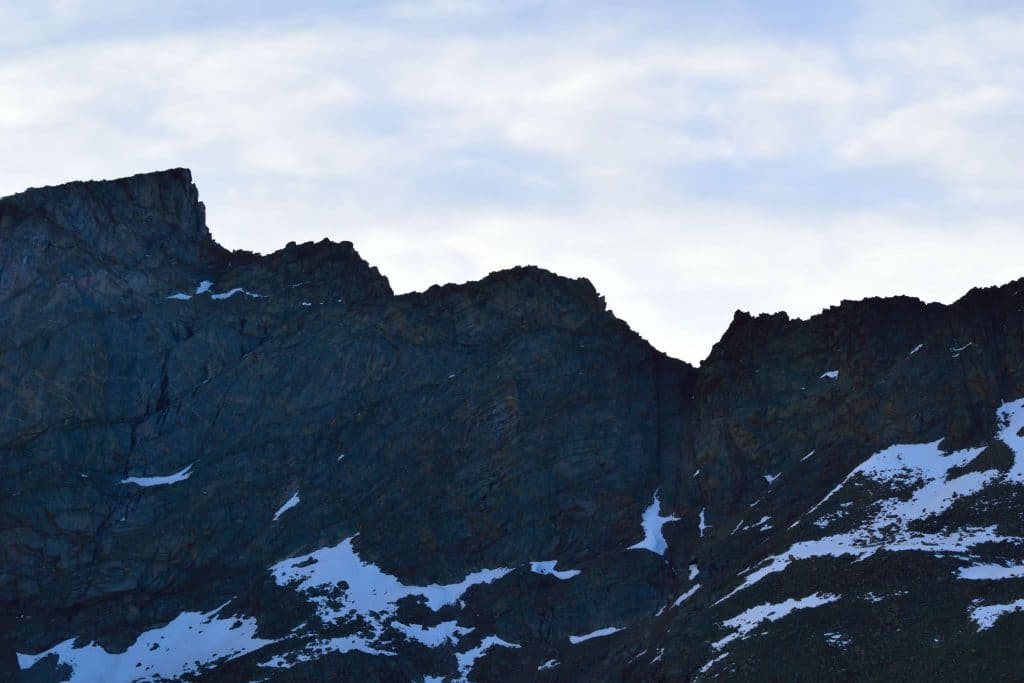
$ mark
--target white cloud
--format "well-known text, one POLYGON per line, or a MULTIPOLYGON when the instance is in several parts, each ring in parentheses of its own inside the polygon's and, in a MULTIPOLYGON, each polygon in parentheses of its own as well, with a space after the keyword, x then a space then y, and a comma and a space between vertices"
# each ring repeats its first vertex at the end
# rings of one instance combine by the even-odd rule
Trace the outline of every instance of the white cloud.
POLYGON ((862 59, 875 70, 887 69, 887 106, 872 111, 863 125, 848 131, 847 139, 836 146, 840 163, 873 166, 896 163, 911 164, 934 176, 948 193, 971 200, 1018 198, 1024 172, 1016 161, 1024 151, 1020 113, 1024 104, 1021 87, 1024 82, 1024 21, 996 21, 990 18, 959 20, 956 28, 945 26, 918 34, 861 46, 862 59))
MULTIPOLYGON (((393 6, 381 14, 303 17, 245 26, 227 19, 208 27, 56 43, 7 54, 0 67, 0 194, 76 178, 110 177, 177 165, 192 166, 216 236, 229 246, 271 251, 291 239, 348 238, 403 291, 472 278, 520 263, 538 263, 567 275, 591 277, 617 313, 662 350, 700 361, 737 308, 807 315, 841 299, 902 292, 948 301, 971 286, 1017 277, 1022 146, 1021 87, 1024 83, 1024 21, 1012 16, 964 18, 948 9, 911 12, 880 25, 880 10, 869 11, 854 36, 804 35, 797 39, 757 29, 709 30, 698 23, 667 24, 656 30, 623 14, 620 21, 516 23, 507 5, 444 2, 393 6)), ((71 2, 60 21, 96 21, 102 7, 71 2)), ((524 2, 512 8, 520 13, 540 10, 524 2)))

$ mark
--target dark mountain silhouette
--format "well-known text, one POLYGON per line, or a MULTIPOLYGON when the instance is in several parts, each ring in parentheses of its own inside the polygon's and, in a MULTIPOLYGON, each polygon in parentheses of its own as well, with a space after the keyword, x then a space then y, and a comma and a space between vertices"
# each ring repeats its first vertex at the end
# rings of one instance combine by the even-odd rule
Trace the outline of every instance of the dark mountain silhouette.
POLYGON ((699 369, 656 351, 607 309, 592 285, 528 266, 495 273, 480 281, 401 295, 346 242, 294 244, 267 256, 223 249, 211 238, 189 171, 178 169, 117 180, 32 189, 0 202, 0 679, 32 681, 204 680, 213 681, 1022 680, 1024 674, 1024 281, 970 292, 949 307, 904 297, 843 303, 807 320, 740 313, 699 369))

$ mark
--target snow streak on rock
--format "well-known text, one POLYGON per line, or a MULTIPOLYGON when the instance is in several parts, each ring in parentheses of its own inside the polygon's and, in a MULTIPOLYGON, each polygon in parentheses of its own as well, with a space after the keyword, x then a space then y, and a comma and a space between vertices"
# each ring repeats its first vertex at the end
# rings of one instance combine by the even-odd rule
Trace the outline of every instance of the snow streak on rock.
POLYGON ((129 477, 122 479, 120 483, 125 484, 133 484, 142 487, 150 487, 174 484, 188 479, 191 474, 192 463, 180 471, 170 475, 145 477, 129 477))
POLYGON ((839 596, 831 594, 819 594, 815 593, 799 599, 789 599, 779 604, 764 604, 753 607, 732 618, 722 622, 722 626, 735 631, 712 644, 713 649, 720 650, 732 641, 744 637, 765 621, 774 622, 786 616, 795 610, 811 608, 837 601, 839 596))
POLYGON ((701 588, 701 584, 696 584, 688 590, 677 598, 672 604, 672 609, 677 607, 697 592, 701 588))
POLYGON ((273 521, 277 521, 285 512, 299 504, 300 501, 299 492, 296 492, 276 511, 273 517, 273 521))
POLYGON ((698 672, 698 674, 703 674, 708 672, 714 665, 723 660, 729 656, 729 652, 727 652, 713 658, 704 664, 698 672))
MULTIPOLYGON (((740 586, 719 601, 719 603, 771 574, 783 571, 794 561, 828 556, 864 559, 879 551, 915 551, 966 556, 977 546, 986 543, 1007 543, 1019 546, 1024 539, 999 535, 995 526, 970 526, 941 533, 931 533, 912 529, 913 523, 930 519, 946 511, 959 499, 977 494, 990 485, 999 483, 1024 484, 1024 438, 1018 434, 1024 426, 1024 399, 1003 404, 997 412, 1002 427, 998 436, 1015 453, 1014 465, 1004 474, 997 470, 971 471, 956 475, 955 471, 970 465, 985 448, 970 448, 946 454, 939 447, 940 441, 922 444, 895 445, 876 453, 856 468, 807 513, 811 515, 841 492, 851 491, 866 483, 884 484, 889 495, 866 505, 867 516, 857 528, 847 532, 795 543, 782 553, 766 558, 756 570, 749 572, 740 586)), ((847 512, 838 510, 820 518, 817 523, 824 527, 847 512)), ((986 578, 978 575, 995 569, 967 568, 962 578, 986 578)))
POLYGON ((570 635, 569 638, 570 643, 574 645, 589 640, 610 635, 623 630, 621 627, 605 627, 583 635, 570 635))
POLYGON ((248 291, 241 287, 237 287, 225 292, 210 295, 213 300, 225 300, 230 298, 237 294, 243 294, 246 296, 253 298, 264 298, 264 296, 260 294, 248 291))

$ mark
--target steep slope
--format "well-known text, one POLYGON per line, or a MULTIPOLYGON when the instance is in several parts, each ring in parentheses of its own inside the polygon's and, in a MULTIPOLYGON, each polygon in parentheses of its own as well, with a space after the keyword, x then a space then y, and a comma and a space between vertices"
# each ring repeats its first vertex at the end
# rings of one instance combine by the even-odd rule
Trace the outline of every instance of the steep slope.
POLYGON ((112 181, 31 190, 0 202, 0 363, 0 678, 40 681, 217 680, 781 680, 1022 677, 1016 645, 1022 634, 1024 503, 1024 324, 1021 282, 971 293, 950 307, 904 298, 844 303, 806 321, 740 314, 699 370, 662 355, 611 314, 591 284, 530 267, 494 273, 482 281, 401 296, 346 243, 291 244, 269 256, 223 250, 211 239, 189 173, 181 169, 112 181))

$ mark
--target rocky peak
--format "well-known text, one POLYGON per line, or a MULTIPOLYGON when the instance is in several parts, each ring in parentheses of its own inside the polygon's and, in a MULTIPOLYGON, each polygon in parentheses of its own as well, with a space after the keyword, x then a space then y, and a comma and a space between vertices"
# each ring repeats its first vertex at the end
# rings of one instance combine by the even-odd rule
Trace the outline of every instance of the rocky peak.
POLYGON ((205 207, 198 199, 198 192, 187 169, 172 169, 108 181, 73 182, 62 185, 27 190, 0 200, 0 236, 6 249, 0 255, 0 298, 19 290, 45 272, 51 284, 62 277, 83 278, 85 274, 121 270, 125 276, 124 288, 150 290, 169 280, 175 268, 189 274, 201 272, 226 255, 226 251, 214 242, 205 223, 205 207))
POLYGON ((449 320, 469 339, 478 337, 480 332, 487 332, 482 338, 494 340, 493 334, 521 333, 527 330, 561 330, 568 333, 583 333, 588 326, 619 323, 607 310, 604 301, 587 278, 569 279, 535 266, 521 266, 492 273, 480 280, 461 284, 435 285, 423 292, 399 296, 399 303, 414 308, 436 308, 443 319, 449 320))
POLYGON ((289 243, 282 249, 263 256, 243 251, 232 252, 221 268, 211 275, 219 289, 227 290, 240 286, 289 305, 318 306, 340 304, 348 306, 364 301, 392 297, 392 291, 386 277, 365 261, 348 241, 337 243, 324 239, 319 242, 289 243))
POLYGON ((212 239, 205 223, 205 209, 188 169, 178 168, 106 181, 78 181, 56 186, 33 188, 0 200, 0 230, 10 230, 16 222, 34 218, 69 231, 86 243, 97 246, 103 256, 115 256, 139 243, 145 246, 168 242, 187 252, 199 253, 212 247, 212 239))

